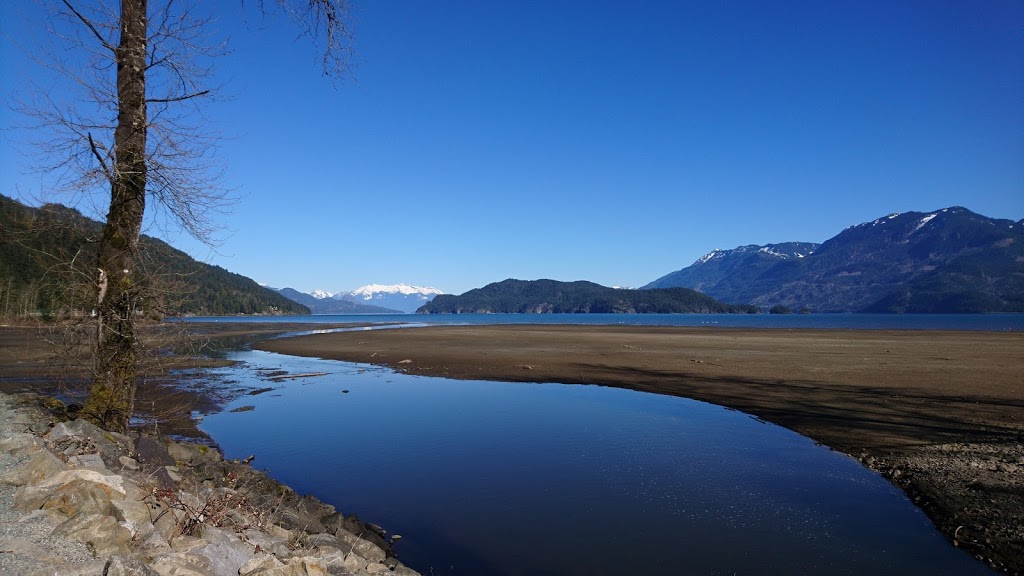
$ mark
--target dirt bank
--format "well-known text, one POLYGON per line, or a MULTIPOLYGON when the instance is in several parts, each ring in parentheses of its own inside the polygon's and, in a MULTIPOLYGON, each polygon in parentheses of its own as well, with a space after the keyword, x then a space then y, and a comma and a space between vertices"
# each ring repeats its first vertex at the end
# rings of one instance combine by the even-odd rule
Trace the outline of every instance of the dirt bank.
POLYGON ((1024 334, 983 332, 786 330, 655 327, 506 325, 433 327, 326 334, 258 342, 255 348, 288 354, 382 364, 404 372, 461 379, 598 384, 687 397, 742 410, 791 429, 858 458, 904 489, 930 516, 950 541, 998 568, 1017 575, 1024 572, 1024 334))
MULTIPOLYGON (((218 358, 218 352, 245 346, 258 339, 290 332, 346 327, 353 324, 323 324, 263 322, 218 322, 214 323, 155 323, 141 326, 146 359, 139 382, 136 403, 137 422, 147 423, 166 435, 201 439, 206 437, 196 426, 191 414, 215 412, 227 402, 250 390, 202 378, 201 369, 226 365, 227 361, 218 358)), ((67 326, 48 324, 0 326, 0 393, 34 392, 57 397, 69 402, 82 402, 88 389, 88 339, 80 337, 67 326)))

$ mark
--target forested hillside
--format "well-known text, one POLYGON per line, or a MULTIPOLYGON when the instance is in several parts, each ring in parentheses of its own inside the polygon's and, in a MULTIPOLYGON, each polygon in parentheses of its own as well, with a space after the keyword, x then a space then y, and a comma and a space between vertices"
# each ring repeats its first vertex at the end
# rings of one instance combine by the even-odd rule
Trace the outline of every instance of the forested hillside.
POLYGON ((754 313, 759 311, 756 307, 724 304, 696 291, 684 288, 633 290, 610 288, 586 281, 568 282, 546 280, 526 281, 509 279, 469 291, 461 295, 439 295, 418 310, 419 313, 754 313))
MULTIPOLYGON (((101 230, 100 223, 82 216, 78 211, 56 204, 48 204, 38 208, 29 207, 0 194, 0 317, 30 316, 35 315, 50 316, 61 313, 90 313, 95 296, 93 285, 97 240, 101 230)), ((141 262, 146 278, 143 314, 155 318, 171 315, 304 314, 310 313, 307 308, 259 285, 249 278, 195 260, 159 239, 143 236, 141 242, 141 262)))

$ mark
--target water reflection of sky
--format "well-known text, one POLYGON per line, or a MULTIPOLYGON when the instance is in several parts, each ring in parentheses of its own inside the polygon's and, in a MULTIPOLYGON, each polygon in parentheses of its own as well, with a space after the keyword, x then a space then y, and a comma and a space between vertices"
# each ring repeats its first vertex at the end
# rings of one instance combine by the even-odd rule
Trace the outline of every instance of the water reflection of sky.
POLYGON ((349 323, 370 324, 395 323, 425 325, 554 324, 617 325, 756 328, 764 328, 940 330, 1024 331, 1024 314, 876 314, 844 313, 822 314, 763 314, 410 314, 212 317, 191 317, 183 320, 191 322, 231 323, 235 322, 320 324, 327 323, 349 323))
POLYGON ((684 399, 595 386, 458 381, 406 375, 363 365, 247 351, 233 355, 246 363, 221 371, 226 377, 254 387, 279 386, 275 391, 238 400, 235 405, 255 405, 253 412, 211 414, 201 425, 232 457, 257 456, 255 463, 301 493, 310 493, 404 536, 398 548, 401 559, 427 574, 572 574, 951 574, 988 573, 982 566, 945 542, 924 516, 898 490, 851 459, 786 430, 720 407, 684 399), (266 369, 329 374, 267 384, 266 369))

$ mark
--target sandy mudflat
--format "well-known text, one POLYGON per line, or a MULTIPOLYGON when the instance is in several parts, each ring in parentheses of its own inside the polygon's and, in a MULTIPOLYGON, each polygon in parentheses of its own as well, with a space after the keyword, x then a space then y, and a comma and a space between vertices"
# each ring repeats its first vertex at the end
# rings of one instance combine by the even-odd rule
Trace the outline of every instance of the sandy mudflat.
POLYGON ((687 397, 735 408, 789 428, 860 459, 902 488, 926 511, 950 541, 999 568, 1018 575, 1024 571, 1024 334, 989 332, 735 329, 661 327, 504 325, 431 327, 324 334, 259 342, 257 348, 282 353, 387 365, 404 372, 461 379, 598 384, 687 397))
MULTIPOLYGON (((198 430, 191 414, 215 412, 234 397, 248 391, 201 379, 182 386, 182 376, 173 370, 212 368, 229 363, 206 356, 205 351, 231 349, 256 339, 288 332, 344 327, 350 324, 311 325, 307 323, 251 322, 205 322, 201 323, 157 323, 140 326, 145 350, 150 351, 141 368, 146 374, 140 379, 136 401, 136 414, 143 421, 152 422, 162 433, 201 439, 206 435, 198 430)), ((68 329, 60 324, 0 325, 0 392, 14 393, 32 391, 76 401, 84 400, 89 384, 89 360, 84 362, 81 347, 89 345, 88 338, 75 345, 68 343, 68 329)))

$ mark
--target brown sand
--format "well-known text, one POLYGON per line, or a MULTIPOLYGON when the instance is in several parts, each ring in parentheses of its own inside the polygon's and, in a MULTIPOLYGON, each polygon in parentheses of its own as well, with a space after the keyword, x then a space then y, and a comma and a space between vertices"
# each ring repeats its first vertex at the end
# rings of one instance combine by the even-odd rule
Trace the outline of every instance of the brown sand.
MULTIPOLYGON (((236 348, 252 341, 286 332, 313 330, 309 323, 271 323, 228 322, 224 323, 166 323, 146 324, 141 327, 145 349, 154 353, 146 355, 136 397, 136 417, 165 434, 200 439, 208 438, 198 429, 192 413, 213 413, 232 399, 253 390, 240 386, 200 378, 190 379, 175 370, 212 368, 229 364, 206 354, 211 351, 236 348)), ((59 397, 72 402, 81 402, 87 394, 89 370, 87 355, 88 340, 78 345, 67 344, 73 331, 64 326, 55 324, 29 324, 25 325, 0 325, 0 393, 34 392, 59 397)), ((315 329, 346 327, 352 324, 315 325, 315 329)))
POLYGON ((853 456, 886 475, 926 511, 949 540, 997 568, 1019 575, 1024 572, 1024 334, 987 332, 790 330, 656 327, 503 325, 432 327, 334 333, 258 342, 257 348, 281 353, 380 364, 409 373, 463 379, 598 384, 687 397, 738 409, 786 427, 853 456))

